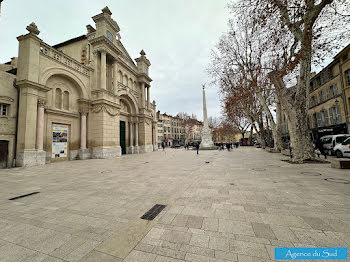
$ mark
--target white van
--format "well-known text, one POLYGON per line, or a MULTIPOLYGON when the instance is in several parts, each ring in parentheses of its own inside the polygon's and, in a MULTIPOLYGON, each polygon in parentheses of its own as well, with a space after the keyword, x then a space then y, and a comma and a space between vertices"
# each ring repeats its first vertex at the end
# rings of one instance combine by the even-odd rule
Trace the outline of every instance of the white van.
POLYGON ((338 157, 336 158, 349 157, 350 159, 350 137, 343 142, 342 143, 335 146, 333 150, 334 150, 335 154, 338 157))
POLYGON ((334 155, 334 153, 333 148, 338 144, 340 144, 348 138, 350 137, 350 134, 341 134, 337 135, 329 135, 321 137, 320 140, 322 142, 324 149, 325 153, 329 155, 334 155))

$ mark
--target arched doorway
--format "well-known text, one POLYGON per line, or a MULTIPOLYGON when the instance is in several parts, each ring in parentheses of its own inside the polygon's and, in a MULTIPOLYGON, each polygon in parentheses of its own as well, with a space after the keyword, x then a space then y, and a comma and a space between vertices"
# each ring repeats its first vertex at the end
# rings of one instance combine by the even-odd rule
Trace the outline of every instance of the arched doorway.
POLYGON ((126 94, 120 95, 120 105, 121 107, 120 112, 119 127, 119 131, 120 145, 122 154, 132 154, 137 153, 138 141, 138 135, 137 112, 137 108, 136 104, 130 96, 126 94))

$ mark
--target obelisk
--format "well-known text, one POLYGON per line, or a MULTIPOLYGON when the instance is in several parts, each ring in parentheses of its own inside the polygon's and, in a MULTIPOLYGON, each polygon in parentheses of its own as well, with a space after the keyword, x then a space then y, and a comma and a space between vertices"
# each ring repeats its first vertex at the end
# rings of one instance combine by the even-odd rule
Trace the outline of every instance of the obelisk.
POLYGON ((200 150, 210 150, 217 149, 214 145, 212 140, 212 136, 211 131, 208 124, 207 113, 206 101, 205 90, 205 85, 203 85, 203 128, 201 134, 201 139, 200 150))

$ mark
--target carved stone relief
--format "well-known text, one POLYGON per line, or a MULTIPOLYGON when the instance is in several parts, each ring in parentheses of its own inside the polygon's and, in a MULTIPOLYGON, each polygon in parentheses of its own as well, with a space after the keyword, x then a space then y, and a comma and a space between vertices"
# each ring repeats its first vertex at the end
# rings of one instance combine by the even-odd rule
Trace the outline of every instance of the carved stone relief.
POLYGON ((105 112, 109 114, 111 116, 115 116, 119 115, 119 110, 116 108, 109 105, 103 104, 99 104, 97 105, 93 105, 91 108, 91 112, 96 113, 105 112))

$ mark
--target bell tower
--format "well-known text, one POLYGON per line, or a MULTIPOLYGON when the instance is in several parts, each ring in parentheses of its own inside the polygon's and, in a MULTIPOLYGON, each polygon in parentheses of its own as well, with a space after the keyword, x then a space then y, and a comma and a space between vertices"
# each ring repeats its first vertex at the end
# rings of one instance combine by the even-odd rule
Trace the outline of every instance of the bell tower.
POLYGON ((116 21, 112 19, 111 15, 113 14, 107 6, 101 10, 103 12, 93 17, 92 18, 96 25, 96 38, 103 36, 104 36, 113 43, 116 44, 116 39, 118 38, 119 40, 120 36, 119 35, 120 29, 116 21))
POLYGON ((146 54, 144 50, 143 49, 140 53, 141 56, 135 60, 137 63, 138 72, 141 73, 146 74, 148 77, 149 73, 149 68, 151 64, 149 60, 146 58, 146 54))

